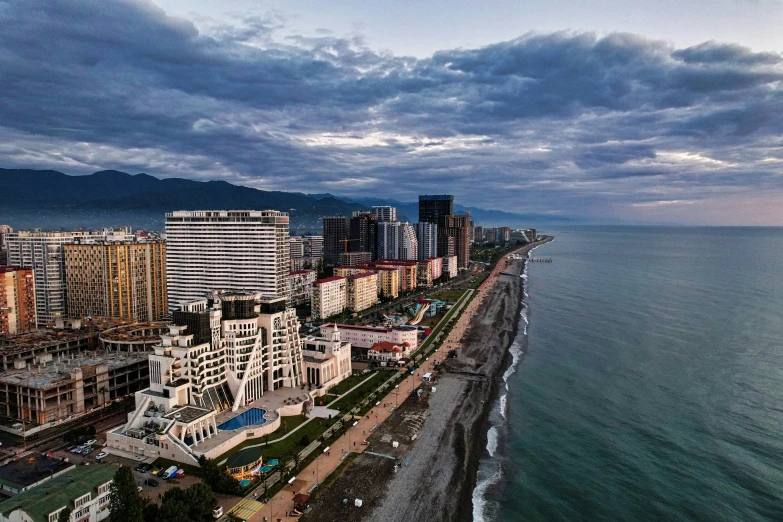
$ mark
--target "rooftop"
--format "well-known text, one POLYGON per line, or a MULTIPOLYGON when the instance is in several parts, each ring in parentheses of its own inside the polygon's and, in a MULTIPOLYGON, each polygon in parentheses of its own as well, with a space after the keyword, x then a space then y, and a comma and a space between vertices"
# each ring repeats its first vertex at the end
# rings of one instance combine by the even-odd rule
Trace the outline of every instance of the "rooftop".
POLYGON ((28 271, 32 273, 33 269, 31 268, 24 267, 10 266, 0 266, 0 273, 12 272, 23 271, 28 271))
POLYGON ((150 333, 148 332, 153 329, 168 329, 169 321, 159 321, 155 322, 147 322, 124 325, 109 329, 100 334, 100 338, 104 340, 138 342, 147 341, 160 340, 160 332, 150 333))
POLYGON ((358 274, 352 275, 347 277, 347 279, 353 280, 365 278, 374 276, 376 274, 372 272, 364 272, 358 274))
POLYGON ((236 468, 246 466, 257 462, 261 459, 262 453, 262 447, 257 446, 254 447, 243 449, 229 456, 225 464, 229 468, 236 468))
POLYGON ((11 355, 28 351, 34 349, 56 345, 65 342, 87 338, 91 335, 91 331, 96 334, 124 324, 129 324, 125 320, 113 318, 95 317, 89 322, 82 322, 85 326, 79 329, 40 329, 0 338, 0 355, 11 355))
POLYGON ((10 513, 21 509, 35 522, 48 522, 48 515, 62 508, 67 506, 73 509, 73 501, 89 492, 95 494, 98 487, 112 480, 118 468, 117 466, 109 464, 80 466, 31 489, 0 503, 0 512, 7 518, 10 513))
POLYGON ((190 405, 175 409, 163 417, 170 419, 173 419, 179 422, 187 424, 207 415, 213 411, 206 409, 190 405))
POLYGON ((336 276, 331 276, 333 277, 329 277, 318 280, 317 280, 313 283, 318 285, 322 284, 339 280, 345 280, 345 278, 344 277, 336 276))
POLYGON ((10 370, 0 373, 0 382, 29 388, 46 390, 57 386, 61 386, 72 382, 71 371, 81 369, 84 378, 96 375, 96 366, 104 364, 108 366, 109 370, 119 368, 140 362, 147 362, 149 354, 145 352, 88 352, 75 358, 64 358, 60 361, 54 360, 52 362, 39 365, 31 365, 27 368, 10 370))
POLYGON ((0 467, 0 484, 7 485, 19 489, 27 487, 55 474, 74 466, 74 464, 66 462, 60 459, 49 457, 41 453, 31 453, 17 460, 8 463, 0 467))
POLYGON ((373 344, 371 348, 373 350, 381 352, 399 352, 403 351, 402 348, 408 348, 410 347, 409 343, 405 342, 401 344, 386 341, 373 344))

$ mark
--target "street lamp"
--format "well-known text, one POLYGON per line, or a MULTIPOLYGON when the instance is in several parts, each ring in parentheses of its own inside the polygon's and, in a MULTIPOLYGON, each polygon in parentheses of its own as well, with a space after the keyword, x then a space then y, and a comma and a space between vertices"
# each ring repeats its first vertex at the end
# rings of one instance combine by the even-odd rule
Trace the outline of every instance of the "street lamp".
POLYGON ((399 385, 395 385, 395 411, 398 407, 398 399, 399 385))

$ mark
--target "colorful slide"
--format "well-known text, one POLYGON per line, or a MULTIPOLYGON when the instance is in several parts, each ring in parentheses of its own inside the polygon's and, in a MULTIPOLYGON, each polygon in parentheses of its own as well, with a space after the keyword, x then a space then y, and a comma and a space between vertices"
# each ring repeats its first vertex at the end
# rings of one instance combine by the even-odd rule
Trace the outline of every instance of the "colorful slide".
POLYGON ((411 325, 417 325, 421 322, 424 317, 424 315, 428 309, 430 305, 429 303, 422 305, 420 302, 417 306, 417 310, 415 314, 413 319, 408 323, 411 325))

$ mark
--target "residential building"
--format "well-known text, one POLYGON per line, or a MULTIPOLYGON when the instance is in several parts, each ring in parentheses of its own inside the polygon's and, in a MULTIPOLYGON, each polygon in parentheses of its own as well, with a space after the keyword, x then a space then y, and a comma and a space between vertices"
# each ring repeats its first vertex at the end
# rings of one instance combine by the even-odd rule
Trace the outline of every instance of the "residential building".
POLYGON ((418 222, 423 223, 430 223, 442 227, 446 226, 446 216, 454 215, 454 195, 419 195, 419 211, 418 222))
POLYGON ((367 272, 371 270, 365 267, 359 266, 340 266, 333 268, 333 276, 342 277, 347 277, 367 272))
POLYGON ((428 258, 430 259, 420 260, 417 263, 417 274, 418 286, 431 287, 434 281, 441 277, 442 273, 442 258, 428 258))
POLYGON ((184 304, 197 300, 215 289, 242 292, 257 292, 290 298, 288 276, 290 271, 289 236, 289 217, 287 213, 270 210, 215 210, 211 211, 178 211, 166 214, 166 276, 170 311, 180 310, 184 304))
POLYGON ((13 496, 36 487, 50 479, 57 477, 75 468, 75 464, 70 463, 63 459, 50 457, 42 453, 33 452, 0 466, 0 486, 4 494, 13 496))
POLYGON ((324 251, 324 240, 323 236, 308 235, 303 237, 304 255, 305 257, 318 258, 322 258, 324 251))
POLYGON ((511 239, 511 231, 510 227, 498 227, 496 230, 496 241, 503 243, 509 242, 511 239))
POLYGON ((526 242, 531 243, 536 241, 537 239, 537 233, 536 229, 526 229, 521 231, 523 236, 524 237, 526 242))
POLYGON ((396 267, 386 266, 378 266, 373 270, 377 271, 378 277, 379 294, 383 297, 395 299, 399 296, 400 288, 400 272, 396 267))
POLYGON ((168 308, 166 285, 166 243, 158 240, 143 242, 82 242, 78 237, 74 243, 64 245, 68 315, 75 317, 98 316, 120 318, 135 322, 159 320, 166 315, 168 308))
POLYGON ((322 271, 323 267, 323 259, 319 257, 302 257, 304 258, 292 259, 291 267, 292 271, 308 270, 312 270, 317 273, 322 271))
POLYGON ((0 266, 0 336, 6 336, 20 333, 35 329, 37 325, 34 277, 33 269, 4 266, 0 266))
POLYGON ((404 292, 415 290, 417 286, 417 262, 414 260, 403 260, 383 259, 370 263, 366 263, 363 265, 374 270, 383 267, 392 267, 398 269, 399 279, 399 291, 404 292))
POLYGON ((378 275, 374 272, 365 272, 346 277, 346 308, 352 312, 358 312, 369 308, 377 301, 378 291, 378 275))
POLYGON ((313 283, 316 281, 317 273, 313 270, 300 270, 291 272, 289 276, 291 301, 292 306, 308 305, 311 304, 313 283))
POLYGON ((315 387, 321 388, 325 391, 350 376, 352 372, 351 363, 351 343, 341 340, 341 334, 335 324, 331 329, 321 336, 308 336, 303 341, 302 352, 307 383, 315 387))
POLYGON ((397 210, 395 207, 389 206, 372 206, 370 212, 376 218, 377 222, 394 222, 398 221, 397 210))
POLYGON ((414 260, 418 258, 418 242, 415 228, 407 222, 400 223, 399 232, 399 238, 398 242, 399 246, 399 259, 414 260))
POLYGON ((377 223, 377 259, 396 259, 400 257, 400 247, 399 243, 400 235, 399 231, 401 224, 398 222, 384 222, 377 223))
POLYGON ((55 359, 49 354, 39 357, 38 364, 30 365, 23 359, 15 359, 13 368, 0 373, 0 414, 22 424, 16 430, 20 435, 24 432, 30 434, 108 404, 112 400, 121 398, 147 386, 149 381, 147 359, 149 354, 142 352, 126 353, 88 352, 76 357, 55 359))
POLYGON ((391 362, 395 363, 407 358, 410 356, 411 352, 409 344, 405 342, 401 343, 396 343, 385 341, 376 343, 370 348, 368 349, 366 358, 368 359, 386 363, 391 362))
POLYGON ((78 466, 56 477, 46 481, 5 501, 0 503, 0 522, 57 522, 61 511, 67 509, 71 511, 70 518, 71 522, 97 522, 107 519, 110 514, 110 488, 119 466, 108 464, 78 466))
POLYGON ((5 250, 7 247, 6 239, 6 235, 13 232, 13 228, 8 225, 0 225, 0 250, 5 250))
POLYGON ((324 264, 331 265, 339 264, 339 256, 341 253, 348 252, 347 244, 350 243, 349 238, 349 218, 341 216, 323 217, 323 252, 324 264))
POLYGON ((446 225, 444 229, 445 236, 454 238, 454 252, 457 256, 459 268, 468 268, 470 255, 470 240, 469 231, 470 213, 463 215, 454 215, 446 217, 446 225))
POLYGON ((485 232, 485 237, 486 243, 489 243, 494 244, 497 240, 497 229, 495 228, 488 228, 485 232))
POLYGON ((350 220, 349 241, 349 252, 367 252, 371 254, 370 261, 377 257, 377 249, 376 230, 377 220, 375 216, 369 212, 356 211, 350 220))
POLYGON ((473 243, 479 245, 484 243, 485 231, 484 227, 480 226, 476 226, 474 229, 473 239, 473 243))
POLYGON ((299 259, 304 257, 304 244, 302 236, 290 236, 289 241, 289 253, 291 262, 291 266, 293 267, 295 259, 299 259))
POLYGON ((343 277, 328 277, 314 282, 311 307, 311 315, 314 320, 322 320, 331 316, 342 313, 346 309, 347 289, 347 280, 343 277))
POLYGON ((443 273, 443 258, 434 257, 427 260, 431 262, 432 270, 432 276, 434 281, 439 279, 443 273))
POLYGON ((371 252, 344 252, 339 254, 338 259, 339 265, 354 265, 366 262, 371 262, 373 257, 371 252))
POLYGON ((181 462, 195 463, 201 454, 214 458, 247 439, 271 433, 280 425, 280 411, 252 410, 262 422, 243 431, 239 426, 217 426, 217 413, 243 409, 243 413, 253 409, 247 407, 269 393, 286 388, 297 389, 304 384, 303 362, 295 310, 287 306, 285 297, 264 295, 256 293, 214 292, 208 298, 184 304, 183 310, 173 312, 174 320, 149 359, 150 387, 136 393, 136 408, 124 426, 108 433, 108 446, 147 456, 165 456, 181 462), (233 433, 218 438, 218 430, 233 433))
POLYGON ((77 237, 82 241, 132 241, 134 236, 130 228, 122 228, 117 230, 109 229, 93 232, 80 231, 72 232, 57 232, 23 231, 7 233, 8 265, 34 269, 36 308, 37 320, 40 325, 52 325, 57 317, 64 317, 68 315, 67 306, 64 244, 74 243, 77 237))
POLYGON ((438 232, 438 226, 435 224, 423 222, 415 223, 416 234, 418 245, 418 254, 417 259, 425 259, 433 257, 437 257, 438 232))
POLYGON ((459 268, 457 256, 453 255, 454 256, 449 256, 443 257, 443 273, 448 275, 449 278, 457 277, 459 268))
MULTIPOLYGON (((350 343, 355 355, 363 358, 367 358, 367 351, 377 343, 388 342, 398 345, 407 344, 410 350, 415 350, 418 342, 418 328, 414 326, 384 327, 337 324, 341 335, 341 339, 350 343)), ((320 328, 321 336, 328 336, 330 331, 334 328, 335 323, 325 323, 320 328)))

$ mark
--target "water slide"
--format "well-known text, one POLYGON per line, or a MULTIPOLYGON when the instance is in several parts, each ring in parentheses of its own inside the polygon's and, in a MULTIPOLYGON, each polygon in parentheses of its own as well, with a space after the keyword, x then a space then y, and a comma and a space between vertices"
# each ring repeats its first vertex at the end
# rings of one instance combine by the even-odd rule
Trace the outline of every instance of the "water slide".
POLYGON ((420 302, 417 306, 417 310, 415 314, 413 319, 408 323, 411 325, 417 325, 423 320, 424 316, 430 305, 429 303, 422 305, 420 302))

